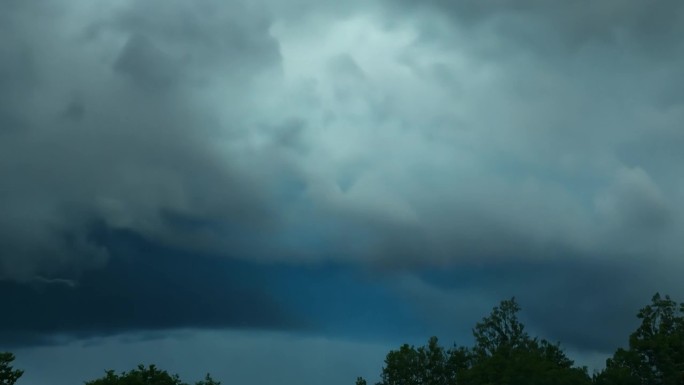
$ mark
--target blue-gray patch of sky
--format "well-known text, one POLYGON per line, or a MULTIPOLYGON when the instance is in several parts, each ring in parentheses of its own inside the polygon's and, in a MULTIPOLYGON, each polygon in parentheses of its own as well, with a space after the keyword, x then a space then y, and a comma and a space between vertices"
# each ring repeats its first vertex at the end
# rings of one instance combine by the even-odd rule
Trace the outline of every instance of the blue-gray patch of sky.
POLYGON ((272 269, 272 289, 280 294, 289 309, 294 309, 314 321, 315 329, 326 334, 358 339, 382 341, 398 341, 418 339, 422 340, 427 331, 419 316, 415 315, 412 306, 391 290, 383 278, 374 277, 353 267, 333 264, 304 266, 283 266, 272 269))

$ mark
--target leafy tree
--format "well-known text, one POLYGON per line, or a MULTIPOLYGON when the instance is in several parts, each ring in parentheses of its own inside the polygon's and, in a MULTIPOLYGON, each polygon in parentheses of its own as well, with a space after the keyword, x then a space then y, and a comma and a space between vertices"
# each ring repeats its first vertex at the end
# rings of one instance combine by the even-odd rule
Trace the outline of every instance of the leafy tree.
POLYGON ((607 360, 605 370, 596 377, 596 383, 600 385, 625 384, 662 385, 684 385, 684 303, 679 305, 668 296, 663 297, 657 292, 652 298, 651 304, 641 309, 637 316, 642 321, 637 330, 630 335, 628 349, 618 349, 612 358, 607 360))
POLYGON ((638 374, 635 370, 638 365, 638 356, 635 352, 619 348, 612 358, 607 359, 606 364, 606 368, 594 378, 594 383, 598 385, 641 385, 642 382, 638 374))
POLYGON ((0 385, 13 385, 23 374, 22 370, 13 369, 11 365, 15 358, 14 354, 7 352, 0 352, 0 385))
POLYGON ((416 384, 429 385, 446 385, 455 383, 455 369, 459 361, 452 358, 454 354, 440 346, 436 337, 431 337, 426 345, 418 348, 404 344, 398 350, 389 352, 385 360, 385 365, 382 371, 380 385, 412 385, 416 384))
MULTIPOLYGON (((116 374, 113 370, 108 370, 104 377, 94 380, 86 382, 85 385, 189 385, 181 380, 177 374, 171 375, 167 371, 159 370, 154 364, 147 367, 140 365, 135 369, 125 373, 125 371, 120 374, 116 374)), ((204 380, 196 382, 195 385, 220 385, 220 382, 214 381, 208 373, 204 380)))
MULTIPOLYGON (((427 345, 418 348, 405 344, 387 354, 378 385, 518 385, 580 385, 592 383, 586 369, 573 367, 574 363, 567 357, 558 344, 552 344, 547 341, 529 337, 517 316, 520 308, 513 297, 496 306, 490 315, 477 324, 474 329, 475 344, 472 348, 456 347, 446 350, 439 345, 436 337, 430 338, 427 345)), ((357 380, 357 385, 365 384, 357 380)))
POLYGON ((195 385, 219 385, 222 383, 218 381, 216 381, 207 373, 204 380, 196 382, 195 385))
POLYGON ((420 380, 420 373, 421 369, 417 351, 415 347, 404 344, 397 350, 390 351, 386 356, 385 363, 381 375, 381 382, 378 384, 387 385, 407 385, 418 384, 420 380))
POLYGON ((490 357, 500 353, 508 354, 514 349, 523 347, 529 341, 529 337, 524 330, 524 325, 517 320, 517 313, 521 310, 514 297, 509 300, 502 301, 499 306, 495 307, 490 315, 477 323, 473 332, 476 342, 474 349, 475 354, 481 357, 490 357))
POLYGON ((502 301, 499 306, 495 307, 490 315, 477 324, 473 332, 476 343, 472 350, 474 355, 471 365, 464 374, 462 384, 503 384, 516 385, 589 384, 591 381, 585 368, 573 368, 574 362, 567 357, 558 344, 553 344, 545 340, 531 337, 525 332, 524 326, 516 317, 521 308, 514 299, 502 301))

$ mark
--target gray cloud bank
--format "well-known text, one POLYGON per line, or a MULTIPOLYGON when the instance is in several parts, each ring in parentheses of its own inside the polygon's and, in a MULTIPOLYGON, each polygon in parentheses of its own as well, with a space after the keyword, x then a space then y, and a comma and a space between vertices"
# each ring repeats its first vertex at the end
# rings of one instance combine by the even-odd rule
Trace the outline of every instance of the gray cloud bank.
POLYGON ((345 6, 299 1, 286 6, 265 1, 251 3, 208 1, 123 2, 107 6, 77 1, 54 4, 10 1, 4 4, 0 24, 0 226, 0 277, 16 279, 59 275, 65 271, 103 267, 109 251, 85 237, 86 224, 98 219, 115 228, 129 229, 176 248, 217 252, 256 260, 311 261, 331 259, 398 267, 556 258, 626 260, 650 259, 667 274, 681 266, 682 200, 684 185, 679 168, 683 161, 681 44, 682 6, 672 1, 649 6, 633 1, 561 4, 533 1, 515 2, 386 2, 373 7, 352 1, 345 6))
POLYGON ((92 225, 89 232, 93 242, 106 245, 112 256, 104 268, 91 270, 76 279, 52 279, 38 276, 27 282, 0 281, 0 293, 8 300, 0 320, 0 347, 13 347, 65 344, 72 340, 116 335, 134 332, 146 337, 156 338, 178 329, 211 329, 303 331, 311 329, 314 325, 297 312, 285 308, 276 294, 264 287, 267 280, 266 272, 254 269, 244 262, 180 252, 152 243, 129 231, 116 231, 92 225))
POLYGON ((110 226, 132 229, 158 237, 173 239, 179 218, 197 222, 197 236, 179 243, 202 245, 202 232, 211 233, 217 228, 258 229, 269 227, 271 203, 266 197, 269 182, 257 183, 261 177, 247 167, 236 165, 226 149, 230 135, 241 135, 240 110, 249 103, 251 81, 278 63, 277 43, 267 35, 266 25, 251 17, 243 23, 244 11, 217 8, 219 3, 202 2, 192 6, 179 2, 172 4, 130 2, 109 8, 82 2, 70 2, 57 5, 10 2, 3 12, 3 51, 0 69, 0 128, 0 173, 3 179, 1 206, 4 214, 0 221, 1 267, 2 276, 28 277, 36 270, 49 275, 74 266, 102 266, 108 253, 84 238, 88 221, 103 219, 110 226), (220 118, 206 110, 209 98, 229 112, 220 118), (215 87, 213 96, 208 86, 222 77, 230 80, 230 86, 215 87))

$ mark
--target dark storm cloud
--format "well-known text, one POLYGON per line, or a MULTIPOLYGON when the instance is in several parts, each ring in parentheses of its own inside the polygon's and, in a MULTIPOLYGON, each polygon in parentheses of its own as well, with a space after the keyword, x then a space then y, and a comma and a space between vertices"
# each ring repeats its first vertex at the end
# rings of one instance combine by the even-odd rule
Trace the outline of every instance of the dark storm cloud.
POLYGON ((636 320, 633 313, 657 290, 682 298, 684 211, 683 90, 683 4, 676 1, 487 1, 312 1, 131 0, 118 2, 3 2, 0 21, 0 289, 10 297, 11 316, 0 318, 3 342, 16 344, 47 342, 57 334, 90 336, 142 330, 241 327, 285 329, 304 325, 291 313, 294 308, 329 334, 376 336, 371 326, 395 321, 391 334, 435 334, 467 344, 472 325, 502 299, 517 295, 530 331, 580 351, 605 353, 624 343, 636 320), (262 266, 252 271, 243 265, 276 260, 307 278, 293 281, 262 266), (367 286, 352 278, 361 266, 381 278, 367 286), (347 276, 315 270, 328 262, 354 271, 347 276), (306 262, 314 266, 310 273, 301 273, 306 262), (424 272, 443 268, 443 275, 424 272))
POLYGON ((94 243, 106 245, 113 255, 106 266, 71 278, 52 279, 38 276, 28 282, 18 283, 7 281, 0 282, 0 295, 9 300, 0 319, 0 345, 7 346, 53 343, 77 337, 94 337, 133 332, 153 332, 182 328, 208 328, 267 329, 290 330, 303 327, 301 321, 281 307, 274 296, 261 288, 266 277, 247 265, 219 258, 178 252, 146 240, 134 233, 95 226, 89 231, 94 243))
POLYGON ((684 185, 678 166, 684 159, 675 143, 682 143, 681 64, 677 34, 682 6, 666 1, 650 8, 636 2, 572 3, 533 2, 384 2, 382 7, 349 2, 339 6, 324 2, 223 2, 207 0, 191 3, 180 1, 121 2, 104 9, 90 3, 32 4, 14 1, 3 15, 0 72, 0 175, 4 181, 0 188, 0 276, 18 280, 61 279, 80 270, 105 267, 112 251, 87 236, 88 222, 101 221, 111 228, 128 229, 172 249, 206 252, 256 260, 316 261, 343 260, 387 270, 480 264, 514 267, 519 263, 561 259, 570 266, 594 259, 606 265, 647 261, 670 280, 682 265, 681 241, 684 185), (40 23, 41 34, 29 27, 40 23))
POLYGON ((554 342, 560 342, 563 347, 582 352, 612 353, 616 348, 626 346, 629 335, 640 325, 636 315, 638 310, 650 302, 650 298, 655 292, 680 294, 680 286, 676 281, 660 277, 659 268, 644 262, 625 262, 619 265, 584 259, 564 260, 559 260, 462 267, 457 269, 426 271, 418 275, 425 286, 416 282, 407 281, 402 289, 407 297, 414 301, 433 305, 416 305, 423 311, 425 319, 442 320, 431 324, 441 333, 448 335, 455 333, 461 341, 469 342, 464 337, 477 320, 489 314, 490 309, 500 301, 515 296, 522 309, 519 315, 531 334, 540 336, 554 342))
POLYGON ((169 60, 148 38, 143 35, 133 35, 126 43, 114 64, 114 69, 128 76, 132 82, 142 87, 156 89, 159 91, 167 90, 179 76, 178 69, 168 64, 169 60))
POLYGON ((431 7, 446 14, 456 22, 469 28, 480 28, 485 25, 492 25, 500 33, 499 38, 514 40, 518 47, 531 48, 547 55, 568 50, 574 52, 585 45, 597 44, 602 45, 626 45, 649 54, 672 56, 674 50, 682 44, 677 37, 682 31, 682 18, 684 18, 684 7, 679 1, 671 0, 650 4, 637 1, 627 1, 611 0, 598 3, 589 0, 574 2, 547 2, 539 0, 526 0, 513 2, 494 0, 483 1, 471 0, 454 2, 442 0, 429 0, 418 4, 401 1, 395 2, 413 10, 417 8, 431 7))
MULTIPOLYGON (((173 229, 163 216, 168 211, 207 221, 222 222, 226 228, 263 230, 278 220, 265 197, 260 175, 250 176, 251 170, 234 167, 236 157, 221 146, 222 137, 239 137, 245 101, 250 99, 249 85, 254 78, 278 68, 278 46, 268 34, 268 19, 236 3, 230 8, 209 0, 191 5, 183 2, 129 2, 98 10, 97 5, 74 2, 57 4, 15 3, 3 5, 0 65, 0 191, 0 278, 30 279, 34 273, 52 275, 75 267, 88 268, 104 265, 108 251, 89 242, 83 231, 93 218, 121 228, 130 228, 152 237, 174 239, 173 229), (217 86, 215 96, 197 97, 196 93, 227 79, 231 80, 231 87, 217 86), (213 103, 224 105, 219 115, 206 106, 213 103), (65 242, 63 234, 71 234, 70 242, 65 242), (41 25, 41 32, 36 34, 34 26, 41 25)), ((183 234, 182 246, 202 248, 224 234, 183 234)), ((244 247, 227 240, 221 247, 231 251, 244 247)))

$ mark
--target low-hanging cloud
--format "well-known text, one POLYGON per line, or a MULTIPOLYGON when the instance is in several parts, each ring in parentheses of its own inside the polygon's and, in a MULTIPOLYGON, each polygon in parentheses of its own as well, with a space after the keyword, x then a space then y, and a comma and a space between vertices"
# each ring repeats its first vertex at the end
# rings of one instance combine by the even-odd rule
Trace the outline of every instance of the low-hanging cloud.
POLYGON ((12 4, 3 16, 11 21, 2 36, 4 50, 0 72, 2 106, 1 111, 0 172, 3 178, 0 242, 3 246, 0 261, 2 276, 28 278, 36 271, 50 275, 74 268, 102 266, 108 253, 86 237, 90 221, 103 220, 111 227, 132 229, 153 237, 170 237, 168 213, 241 228, 269 227, 269 202, 265 202, 250 169, 239 166, 221 148, 221 141, 231 135, 240 136, 243 98, 250 98, 249 87, 254 78, 278 65, 277 43, 267 34, 267 24, 242 23, 239 15, 220 8, 216 2, 206 1, 193 6, 185 4, 122 3, 99 11, 94 4, 74 2, 57 5, 12 4), (216 96, 234 116, 222 116, 226 122, 215 122, 216 115, 205 111, 206 99, 216 96), (222 87, 220 96, 206 93, 209 84, 223 78, 231 79, 233 88, 222 87), (30 26, 38 24, 44 30, 38 37, 30 26))
MULTIPOLYGON (((662 43, 654 55, 650 43, 668 36, 667 30, 643 18, 636 2, 621 2, 620 14, 610 13, 615 1, 565 13, 567 6, 528 1, 514 7, 500 2, 428 2, 419 6, 396 1, 373 6, 299 2, 298 13, 267 1, 253 3, 206 1, 194 2, 124 2, 102 8, 82 1, 52 6, 10 2, 4 13, 0 67, 0 206, 0 276, 18 279, 102 266, 108 259, 107 249, 87 236, 88 224, 97 219, 114 228, 126 228, 174 247, 216 251, 236 257, 295 262, 333 259, 385 266, 437 265, 464 262, 566 257, 581 258, 656 258, 674 262, 681 256, 675 237, 682 230, 680 203, 684 189, 676 165, 684 160, 672 147, 683 140, 678 125, 682 118, 681 97, 672 81, 680 82, 681 58, 666 48, 679 44, 674 38, 662 43), (40 35, 27 26, 41 24, 40 35)), ((680 6, 672 4, 670 13, 653 9, 667 25, 677 26, 680 6)))

